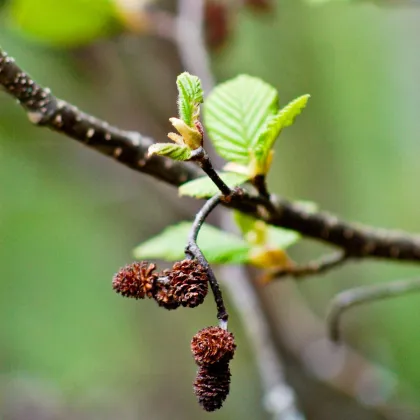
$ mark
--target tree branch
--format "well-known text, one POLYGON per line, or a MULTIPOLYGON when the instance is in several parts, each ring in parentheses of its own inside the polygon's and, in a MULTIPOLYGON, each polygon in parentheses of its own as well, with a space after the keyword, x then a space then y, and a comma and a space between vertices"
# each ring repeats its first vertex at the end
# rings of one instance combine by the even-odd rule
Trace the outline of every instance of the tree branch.
POLYGON ((340 341, 340 322, 342 314, 355 306, 375 301, 403 295, 420 290, 420 279, 411 279, 407 280, 399 280, 384 284, 357 287, 340 293, 333 299, 327 316, 327 320, 330 339, 335 342, 340 341))
POLYGON ((148 147, 153 144, 153 140, 137 132, 121 130, 110 125, 106 122, 93 117, 81 111, 74 106, 53 96, 48 88, 43 88, 32 79, 0 48, 0 84, 8 94, 13 96, 25 110, 30 121, 38 126, 44 126, 74 139, 104 154, 113 158, 131 168, 154 176, 163 181, 177 186, 199 175, 199 171, 191 164, 184 164, 155 156, 147 157, 148 147))
MULTIPOLYGON (((82 112, 72 105, 53 96, 49 90, 41 87, 16 65, 12 59, 0 47, 0 84, 6 92, 18 100, 20 104, 26 111, 31 122, 41 126, 45 126, 68 136, 102 153, 111 157, 135 170, 146 173, 172 185, 176 186, 200 176, 200 169, 189 163, 178 162, 156 156, 147 157, 147 150, 152 140, 136 132, 124 131, 111 126, 107 123, 82 112)), ((244 212, 273 225, 294 230, 305 236, 340 248, 350 257, 369 257, 416 262, 420 262, 420 236, 397 231, 376 229, 361 225, 348 223, 324 212, 312 213, 301 206, 281 198, 254 197, 246 194, 234 198, 224 205, 244 212)))

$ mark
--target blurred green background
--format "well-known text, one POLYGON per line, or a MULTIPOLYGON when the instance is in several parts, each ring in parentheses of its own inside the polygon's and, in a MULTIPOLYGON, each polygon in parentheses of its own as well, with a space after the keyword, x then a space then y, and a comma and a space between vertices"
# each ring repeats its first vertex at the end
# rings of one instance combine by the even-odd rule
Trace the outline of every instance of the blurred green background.
MULTIPOLYGON (((135 302, 122 299, 111 290, 111 278, 120 266, 131 261, 132 248, 175 220, 190 219, 198 205, 192 200, 178 198, 175 190, 132 171, 57 134, 31 126, 22 111, 10 97, 0 93, 0 419, 199 419, 209 415, 200 410, 191 391, 195 370, 188 343, 197 330, 215 323, 212 299, 194 311, 163 312, 152 302, 135 302)), ((218 82, 243 72, 258 76, 279 88, 281 105, 305 92, 312 95, 307 111, 278 143, 269 183, 273 192, 292 198, 312 200, 341 217, 383 227, 418 231, 420 128, 420 51, 420 7, 383 7, 366 2, 332 2, 317 6, 296 0, 277 0, 265 14, 247 8, 236 10, 231 18, 231 35, 223 46, 211 51, 212 66, 218 82)), ((121 21, 98 24, 100 29, 71 43, 72 30, 64 42, 50 34, 40 36, 23 19, 32 5, 39 13, 32 22, 55 22, 55 27, 78 25, 79 14, 66 11, 85 7, 82 2, 61 1, 57 9, 63 21, 47 14, 54 6, 48 1, 5 1, 0 17, 0 44, 28 72, 57 95, 114 124, 162 139, 170 129, 168 119, 176 113, 175 76, 184 69, 173 43, 154 34, 121 32, 121 21)), ((419 294, 359 308, 344 318, 345 341, 368 362, 381 365, 386 371, 371 399, 358 380, 349 392, 362 403, 376 408, 389 403, 401 408, 392 418, 420 418, 420 363, 419 294)), ((292 281, 268 285, 267 302, 279 316, 279 326, 292 337, 307 334, 317 343, 321 333, 307 333, 314 321, 321 325, 329 301, 336 292, 354 286, 415 276, 419 268, 401 264, 362 262, 295 285, 292 281), (303 298, 310 322, 295 323, 292 298, 303 298)), ((232 391, 223 409, 211 416, 216 419, 269 419, 262 406, 257 367, 238 315, 232 307, 231 327, 238 339, 238 351, 232 366, 232 391)), ((296 246, 291 253, 298 260, 306 260, 325 249, 311 242, 296 246)), ((320 420, 343 418, 331 402, 324 415, 307 417, 320 420)), ((293 344, 292 349, 305 366, 305 349, 293 344)), ((171 13, 173 2, 159 2, 159 6, 171 13)))

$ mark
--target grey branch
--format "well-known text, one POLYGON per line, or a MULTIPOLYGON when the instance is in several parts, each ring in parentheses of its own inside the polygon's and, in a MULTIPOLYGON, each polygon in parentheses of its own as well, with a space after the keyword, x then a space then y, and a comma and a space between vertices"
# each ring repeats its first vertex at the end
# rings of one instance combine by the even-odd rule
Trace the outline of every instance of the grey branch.
POLYGON ((39 85, 17 66, 11 58, 0 48, 0 85, 8 93, 17 99, 20 105, 26 110, 29 120, 36 125, 44 126, 74 139, 81 143, 117 160, 133 169, 149 174, 173 185, 177 186, 188 180, 198 176, 198 171, 192 164, 182 164, 178 162, 153 156, 150 159, 147 155, 148 147, 153 144, 153 140, 137 132, 121 130, 108 124, 81 111, 74 106, 55 97, 48 88, 44 88, 39 85))
POLYGON ((348 260, 348 256, 342 252, 336 252, 322 257, 317 260, 311 261, 304 265, 293 265, 289 267, 285 268, 269 274, 270 279, 279 279, 288 276, 292 277, 297 278, 324 273, 343 264, 348 260))
POLYGON ((331 340, 337 342, 340 340, 340 321, 343 313, 356 306, 379 300, 390 298, 403 295, 420 290, 420 279, 409 279, 407 280, 399 280, 384 284, 368 286, 363 286, 345 291, 340 293, 333 299, 327 316, 329 333, 331 340))
MULTIPOLYGON (((147 157, 147 150, 152 140, 136 132, 120 130, 103 121, 85 114, 72 105, 53 96, 49 89, 43 88, 32 79, 0 48, 0 84, 8 94, 14 97, 25 110, 31 122, 40 126, 44 126, 68 136, 104 154, 133 169, 153 176, 158 179, 175 186, 201 176, 200 168, 190 163, 178 162, 155 156, 147 157)), ((286 200, 263 197, 255 197, 245 194, 223 205, 239 210, 276 226, 294 230, 305 236, 341 248, 349 257, 369 257, 420 262, 420 236, 397 231, 375 229, 365 226, 344 222, 336 217, 323 212, 312 213, 298 204, 292 203, 286 200)))

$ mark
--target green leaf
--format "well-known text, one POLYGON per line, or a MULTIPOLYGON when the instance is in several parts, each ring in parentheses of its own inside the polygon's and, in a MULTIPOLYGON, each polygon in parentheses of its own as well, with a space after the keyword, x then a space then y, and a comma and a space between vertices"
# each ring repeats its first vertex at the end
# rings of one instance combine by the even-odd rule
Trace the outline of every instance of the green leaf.
POLYGON ((267 232, 267 243, 275 246, 283 250, 286 249, 297 242, 301 239, 301 235, 295 231, 290 230, 276 227, 272 226, 269 226, 267 232))
POLYGON ((199 106, 203 101, 203 92, 200 79, 196 76, 191 75, 187 71, 178 76, 177 80, 178 94, 179 92, 178 101, 178 110, 180 118, 189 126, 193 128, 195 120, 199 117, 199 106))
POLYGON ((244 236, 254 229, 255 222, 258 220, 255 218, 239 211, 235 210, 233 212, 233 217, 236 224, 239 228, 241 232, 244 236))
MULTIPOLYGON (((198 244, 209 263, 218 264, 233 264, 246 263, 248 259, 248 254, 250 247, 247 243, 240 238, 232 234, 224 232, 208 224, 204 224, 198 235, 198 244)), ((184 258, 184 249, 186 245, 189 232, 192 226, 192 222, 182 222, 178 224, 168 227, 158 235, 152 238, 135 248, 134 253, 134 257, 139 260, 148 259, 160 259, 170 261, 180 260, 184 258)))
POLYGON ((234 219, 241 231, 243 235, 253 242, 254 244, 259 243, 259 245, 271 245, 283 250, 294 244, 301 238, 300 234, 294 231, 269 225, 253 217, 235 210, 233 213, 234 219), (261 226, 262 222, 265 225, 261 226))
POLYGON ((11 18, 24 33, 49 44, 60 46, 73 46, 87 43, 98 37, 112 32, 118 26, 120 17, 117 12, 117 8, 113 0, 68 0, 64 1, 50 0, 15 0, 10 3, 9 11, 11 18))
POLYGON ((275 115, 269 117, 264 128, 259 137, 255 145, 255 156, 258 162, 258 166, 262 168, 266 167, 266 163, 269 152, 272 148, 276 140, 280 134, 283 128, 287 127, 293 124, 294 120, 301 112, 308 102, 310 95, 304 95, 297 98, 284 107, 275 115))
POLYGON ((250 160, 250 149, 257 141, 268 117, 276 113, 278 109, 278 97, 276 89, 259 79, 246 75, 242 75, 219 85, 211 92, 204 105, 204 120, 207 132, 217 151, 223 158, 241 164, 248 164, 250 160))
MULTIPOLYGON (((217 187, 209 177, 205 176, 185 183, 179 187, 179 195, 184 196, 190 196, 198 198, 203 198, 210 197, 218 193, 220 191, 217 187)), ((248 176, 244 174, 240 174, 233 172, 219 172, 219 175, 224 182, 230 187, 232 188, 242 184, 248 180, 248 176)))
POLYGON ((155 143, 149 147, 148 152, 148 156, 155 154, 171 158, 171 159, 176 160, 184 161, 190 159, 192 153, 189 147, 185 146, 181 146, 176 144, 170 143, 155 143))

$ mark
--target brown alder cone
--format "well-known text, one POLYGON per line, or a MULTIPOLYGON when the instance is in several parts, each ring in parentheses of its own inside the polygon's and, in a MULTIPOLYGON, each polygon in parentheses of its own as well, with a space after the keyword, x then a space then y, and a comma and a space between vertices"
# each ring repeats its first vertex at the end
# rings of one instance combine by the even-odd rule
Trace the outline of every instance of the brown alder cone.
POLYGON ((198 365, 208 365, 223 362, 227 362, 233 358, 236 347, 233 334, 219 327, 208 327, 201 330, 192 338, 191 345, 191 350, 195 360, 198 365))
POLYGON ((203 303, 208 291, 208 275, 206 270, 195 260, 183 260, 174 264, 171 270, 167 270, 166 275, 169 277, 173 295, 175 300, 177 300, 182 306, 193 308, 203 303))
MULTIPOLYGON (((173 289, 170 284, 165 284, 157 282, 156 285, 155 291, 153 296, 158 305, 166 309, 171 310, 177 309, 180 305, 180 301, 176 300, 173 293, 173 289)), ((166 269, 163 273, 166 277, 166 269)))
POLYGON ((221 408, 230 391, 230 378, 231 376, 229 366, 227 362, 224 362, 206 366, 200 366, 194 384, 194 391, 199 403, 203 408, 205 410, 210 412, 221 408))
POLYGON ((120 269, 115 275, 112 282, 112 286, 115 291, 123 296, 138 299, 142 299, 147 296, 149 298, 153 296, 153 291, 157 275, 153 273, 157 265, 150 263, 150 264, 146 261, 141 262, 135 262, 120 269))

